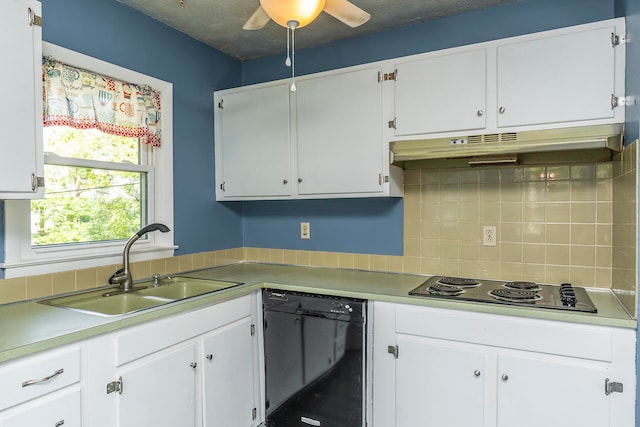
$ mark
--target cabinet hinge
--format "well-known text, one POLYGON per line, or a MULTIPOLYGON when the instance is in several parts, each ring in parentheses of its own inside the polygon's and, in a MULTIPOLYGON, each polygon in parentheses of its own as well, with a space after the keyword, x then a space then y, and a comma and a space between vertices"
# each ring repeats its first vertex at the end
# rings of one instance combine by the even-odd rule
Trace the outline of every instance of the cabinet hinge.
POLYGON ((625 43, 626 42, 626 38, 624 36, 616 35, 616 34, 612 32, 611 35, 611 43, 612 47, 616 47, 617 46, 625 43))
POLYGON ((43 177, 39 177, 32 173, 31 178, 31 187, 34 192, 39 188, 44 187, 45 185, 45 178, 43 177))
POLYGON ((222 182, 220 185, 220 188, 223 192, 226 191, 225 186, 226 182, 222 182))
POLYGON ((399 347, 396 345, 392 345, 388 346, 388 353, 391 354, 397 359, 399 354, 399 347))
POLYGON ((634 104, 634 100, 632 96, 628 97, 617 97, 613 94, 611 94, 610 101, 611 110, 619 106, 632 105, 634 104))
POLYGON ((388 175, 383 175, 381 172, 379 175, 379 185, 383 185, 384 183, 388 183, 390 179, 388 175))
POLYGON ((392 120, 388 122, 388 127, 393 129, 397 129, 397 117, 392 120))
POLYGON ((30 26, 37 26, 42 27, 42 17, 35 14, 35 12, 30 8, 28 8, 28 22, 30 26))
POLYGON ((398 69, 397 71, 397 69, 390 73, 382 73, 380 70, 378 73, 378 82, 380 82, 392 80, 397 80, 398 69))
POLYGON ((224 100, 220 100, 218 104, 218 108, 220 109, 224 109, 224 105, 223 104, 224 100))
POLYGON ((123 392, 123 381, 121 375, 118 380, 108 383, 106 387, 107 393, 108 394, 115 392, 117 392, 120 394, 124 393, 123 392))
POLYGON ((257 417, 257 408, 254 407, 252 410, 252 420, 255 420, 257 417))
POLYGON ((250 332, 251 336, 254 336, 255 334, 255 324, 251 324, 250 328, 250 332))
POLYGON ((610 381, 608 377, 605 380, 605 395, 609 395, 614 392, 621 393, 623 392, 623 383, 610 381))

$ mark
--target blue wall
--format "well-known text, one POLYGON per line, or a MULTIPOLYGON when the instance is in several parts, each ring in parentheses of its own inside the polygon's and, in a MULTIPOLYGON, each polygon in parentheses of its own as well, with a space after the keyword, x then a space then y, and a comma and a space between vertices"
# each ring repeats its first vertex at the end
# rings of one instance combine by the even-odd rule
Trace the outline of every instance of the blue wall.
POLYGON ((401 199, 387 199, 348 199, 339 201, 321 200, 253 202, 245 203, 244 244, 250 247, 267 247, 306 250, 323 250, 356 253, 387 254, 403 254, 403 231, 402 227, 403 207, 401 199), (311 240, 300 240, 300 225, 303 221, 311 223, 311 240))
POLYGON ((173 83, 174 95, 174 227, 176 244, 180 246, 176 255, 242 246, 241 205, 224 205, 214 202, 213 92, 218 89, 240 85, 241 63, 114 0, 41 0, 43 9, 43 40, 173 83))
MULTIPOLYGON (((300 75, 458 46, 607 19, 615 17, 614 0, 521 0, 505 5, 338 42, 296 52, 296 72, 300 75)), ((262 247, 402 255, 402 237, 403 215, 401 200, 328 200, 316 203, 296 201, 270 202, 249 202, 245 204, 244 223, 245 245, 262 247), (299 222, 303 220, 311 222, 312 238, 306 242, 299 239, 299 222)), ((288 77, 290 70, 284 66, 283 53, 243 63, 243 84, 251 84, 288 77)))

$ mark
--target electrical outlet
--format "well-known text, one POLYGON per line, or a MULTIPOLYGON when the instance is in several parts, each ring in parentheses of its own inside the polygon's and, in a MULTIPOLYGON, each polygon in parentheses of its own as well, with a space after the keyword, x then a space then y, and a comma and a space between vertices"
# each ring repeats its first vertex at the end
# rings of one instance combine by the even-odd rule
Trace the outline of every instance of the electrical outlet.
POLYGON ((495 246, 497 245, 497 241, 496 226, 483 226, 483 245, 486 246, 495 246))
POLYGON ((310 239, 310 223, 308 222, 301 222, 300 225, 300 238, 303 239, 310 239))

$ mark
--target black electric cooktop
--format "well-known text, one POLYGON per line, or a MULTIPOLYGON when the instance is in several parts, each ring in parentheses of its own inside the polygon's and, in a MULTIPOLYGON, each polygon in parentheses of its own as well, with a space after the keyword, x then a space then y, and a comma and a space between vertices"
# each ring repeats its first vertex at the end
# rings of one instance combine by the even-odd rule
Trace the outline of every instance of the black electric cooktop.
POLYGON ((598 311, 584 288, 572 286, 569 282, 561 285, 547 285, 524 281, 514 281, 510 282, 490 280, 439 276, 433 276, 428 279, 417 288, 408 293, 414 296, 480 302, 572 311, 594 313, 598 311))

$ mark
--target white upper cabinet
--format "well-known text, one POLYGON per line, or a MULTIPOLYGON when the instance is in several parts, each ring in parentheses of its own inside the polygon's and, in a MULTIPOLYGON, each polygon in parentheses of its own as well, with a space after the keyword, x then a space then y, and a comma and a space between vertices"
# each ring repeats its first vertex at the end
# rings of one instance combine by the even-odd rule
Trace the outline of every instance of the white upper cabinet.
POLYGON ((504 127, 606 119, 613 119, 616 114, 611 102, 612 96, 625 96, 621 89, 616 87, 616 56, 624 52, 624 47, 617 48, 612 42, 612 35, 618 34, 618 30, 614 25, 601 28, 583 30, 572 33, 520 41, 500 45, 497 49, 497 85, 498 127, 504 127))
POLYGON ((216 200, 248 200, 302 198, 379 197, 402 195, 402 176, 400 168, 389 165, 388 145, 383 139, 383 87, 379 79, 380 66, 357 67, 296 78, 297 92, 289 92, 290 79, 216 92, 214 98, 217 106, 215 119, 216 133, 216 200))
POLYGON ((387 68, 394 85, 394 104, 386 119, 391 122, 387 136, 390 141, 487 134, 590 125, 624 123, 625 50, 624 45, 625 24, 624 18, 609 20, 428 53, 397 59, 387 68))
POLYGON ((389 156, 382 143, 382 86, 378 81, 379 66, 360 70, 352 71, 320 77, 301 79, 297 82, 296 104, 297 114, 298 182, 299 194, 304 195, 374 193, 383 193, 382 176, 384 172, 383 160, 389 156))
POLYGON ((0 125, 2 132, 0 139, 0 151, 6 155, 0 155, 0 199, 30 199, 43 197, 42 179, 44 168, 42 141, 42 83, 41 60, 42 53, 41 40, 41 7, 39 2, 28 0, 5 0, 0 3, 0 51, 2 53, 4 66, 0 70, 0 86, 6 99, 12 101, 0 103, 0 125))
POLYGON ((461 130, 482 129, 486 127, 486 111, 487 53, 485 48, 452 54, 443 54, 396 64, 395 87, 395 135, 400 136, 461 130))
POLYGON ((216 191, 217 199, 236 199, 250 196, 269 197, 289 196, 292 192, 291 179, 289 107, 289 87, 287 82, 275 85, 263 85, 249 90, 239 89, 216 93, 215 99, 216 111, 215 115, 216 133, 216 191))

